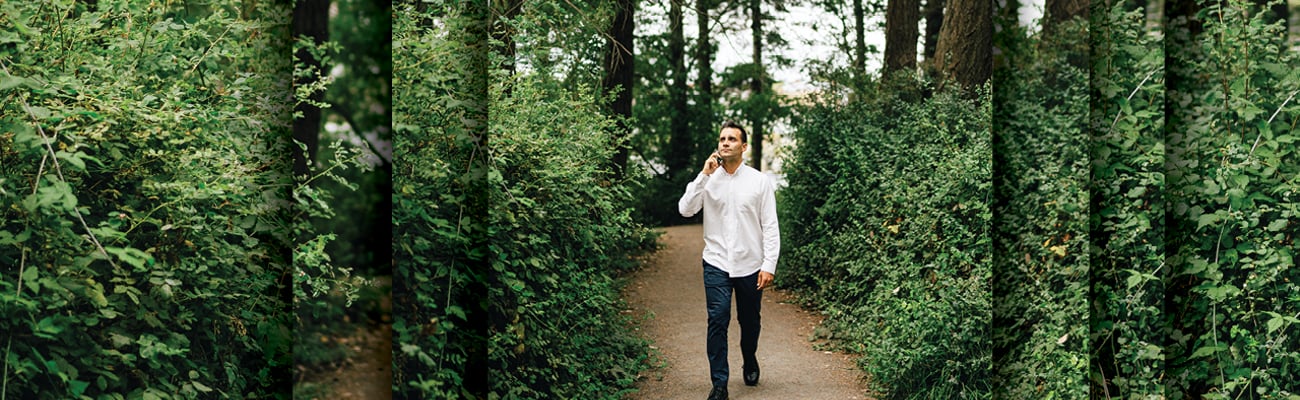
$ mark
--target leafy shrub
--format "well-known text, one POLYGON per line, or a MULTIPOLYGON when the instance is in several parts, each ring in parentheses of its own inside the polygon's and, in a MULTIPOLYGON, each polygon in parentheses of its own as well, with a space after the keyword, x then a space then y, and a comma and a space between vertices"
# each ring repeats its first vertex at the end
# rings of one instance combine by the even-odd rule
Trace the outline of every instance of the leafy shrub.
POLYGON ((1025 45, 1013 46, 1004 55, 1007 67, 994 70, 993 143, 994 220, 992 234, 994 252, 993 315, 993 341, 996 371, 995 398, 1082 398, 1087 396, 1089 271, 1088 243, 1088 72, 1070 62, 1087 33, 1085 24, 1078 20, 1053 26, 1053 35, 1038 33, 1016 38, 1025 45))
POLYGON ((1230 0, 1223 2, 1198 2, 1195 15, 1172 14, 1169 28, 1167 114, 1166 208, 1169 233, 1165 243, 1170 270, 1167 278, 1167 365, 1165 393, 1170 399, 1295 398, 1300 375, 1300 269, 1295 268, 1300 197, 1300 156, 1295 145, 1300 112, 1296 96, 1300 86, 1300 55, 1285 49, 1283 25, 1267 11, 1251 2, 1230 0))
POLYGON ((829 316, 825 323, 841 348, 863 355, 859 363, 875 382, 886 387, 888 398, 987 398, 991 389, 990 286, 989 204, 991 200, 989 119, 990 115, 989 87, 985 86, 973 102, 952 90, 942 91, 927 100, 905 101, 893 96, 914 96, 906 90, 881 90, 865 101, 845 105, 822 102, 807 108, 795 120, 797 146, 785 167, 789 186, 778 193, 785 247, 780 271, 782 286, 793 288, 829 316))
POLYGON ((487 396, 487 264, 486 239, 487 213, 485 136, 487 85, 484 51, 486 8, 469 3, 428 9, 410 4, 394 5, 393 48, 393 102, 394 152, 403 156, 393 171, 393 232, 394 398, 482 398, 487 396))
POLYGON ((1093 398, 1153 399, 1165 396, 1161 376, 1165 374, 1164 281, 1160 278, 1166 271, 1164 252, 1165 179, 1164 114, 1164 55, 1160 37, 1144 29, 1143 10, 1118 1, 1111 5, 1095 1, 1092 8, 1092 112, 1090 153, 1091 164, 1090 239, 1090 271, 1091 275, 1090 320, 1092 358, 1089 376, 1093 398))
POLYGON ((629 331, 615 276, 637 266, 630 256, 653 247, 654 239, 650 232, 632 221, 627 184, 612 181, 607 171, 616 148, 625 138, 613 134, 614 121, 602 115, 590 89, 571 91, 557 88, 543 78, 525 75, 512 82, 494 83, 490 115, 490 168, 487 179, 490 202, 489 225, 491 323, 489 343, 493 393, 506 398, 620 398, 630 387, 646 358, 646 343, 629 331))
POLYGON ((273 94, 289 93, 288 8, 265 3, 254 8, 233 0, 186 6, 122 1, 60 2, 5 2, 0 9, 0 129, 0 270, 0 332, 4 332, 3 370, 7 395, 13 398, 288 398, 292 316, 288 307, 291 239, 289 226, 291 97, 273 94))

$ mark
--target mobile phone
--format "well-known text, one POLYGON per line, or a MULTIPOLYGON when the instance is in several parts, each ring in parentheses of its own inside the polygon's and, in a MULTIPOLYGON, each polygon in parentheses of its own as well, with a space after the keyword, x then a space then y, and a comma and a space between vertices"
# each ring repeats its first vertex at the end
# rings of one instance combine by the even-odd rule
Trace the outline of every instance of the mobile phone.
POLYGON ((719 156, 714 156, 714 159, 717 164, 719 167, 723 166, 723 159, 719 156))

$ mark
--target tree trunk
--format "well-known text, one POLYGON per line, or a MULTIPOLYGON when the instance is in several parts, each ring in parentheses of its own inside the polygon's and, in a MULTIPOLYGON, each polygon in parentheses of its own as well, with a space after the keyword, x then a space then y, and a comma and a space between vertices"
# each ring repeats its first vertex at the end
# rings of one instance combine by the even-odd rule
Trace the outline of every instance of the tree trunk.
MULTIPOLYGON (((602 86, 606 95, 614 94, 615 98, 611 104, 611 113, 622 118, 618 118, 616 134, 623 139, 629 137, 631 132, 625 121, 632 116, 632 92, 634 75, 633 50, 634 18, 635 0, 617 0, 616 10, 610 30, 610 35, 613 39, 608 45, 604 61, 605 73, 602 86)), ((619 146, 612 161, 615 177, 624 177, 630 150, 625 142, 619 146)))
POLYGON ((928 61, 933 59, 939 36, 940 29, 943 23, 943 9, 945 4, 945 0, 927 0, 923 11, 926 24, 923 53, 924 59, 928 61))
POLYGON ((947 0, 944 20, 935 54, 936 66, 944 81, 956 81, 968 90, 987 81, 991 75, 992 65, 992 2, 988 0, 947 0))
POLYGON ((1088 12, 1089 0, 1046 0, 1045 18, 1042 19, 1043 32, 1047 34, 1054 32, 1055 27, 1061 23, 1068 21, 1076 17, 1081 17, 1086 21, 1088 17, 1088 12))
MULTIPOLYGON (((294 120, 293 127, 294 139, 306 145, 305 151, 294 145, 294 176, 303 176, 309 174, 316 158, 322 121, 322 113, 320 107, 305 103, 300 103, 295 106, 295 112, 301 113, 302 117, 294 120)), ((293 32, 295 37, 308 36, 317 45, 328 41, 329 0, 298 0, 293 11, 293 32)), ((324 74, 327 68, 306 49, 300 49, 295 54, 296 63, 304 64, 316 72, 324 74)), ((307 86, 316 82, 315 76, 297 78, 295 82, 296 86, 307 86)), ((319 91, 311 94, 310 99, 315 102, 323 102, 325 91, 319 91)))
POLYGON ((509 22, 519 14, 522 7, 522 0, 500 0, 493 2, 491 13, 492 23, 491 33, 494 40, 501 43, 493 47, 495 53, 503 55, 503 61, 499 67, 512 75, 517 72, 517 46, 513 38, 516 34, 516 30, 509 22))
POLYGON ((697 0, 696 7, 697 15, 698 35, 696 51, 698 99, 696 103, 698 123, 697 132, 713 132, 713 117, 712 66, 711 68, 712 54, 711 45, 709 41, 709 12, 712 5, 710 0, 697 0))
POLYGON ((685 41, 683 30, 683 13, 681 1, 671 1, 669 13, 670 34, 668 58, 672 81, 669 89, 670 105, 670 151, 666 158, 669 177, 676 177, 686 172, 693 153, 691 148, 695 138, 690 128, 690 111, 687 106, 687 72, 684 61, 685 41))
MULTIPOLYGON (((751 97, 759 97, 763 91, 763 85, 762 40, 762 27, 761 0, 750 0, 751 24, 753 39, 753 62, 756 72, 751 83, 751 97)), ((752 157, 752 167, 761 171, 762 167, 763 133, 763 114, 755 112, 752 117, 752 133, 749 145, 752 157)))
POLYGON ((886 14, 886 22, 885 73, 901 70, 914 69, 916 65, 916 48, 918 36, 919 6, 919 0, 888 0, 886 14))
POLYGON ((865 12, 862 0, 854 0, 853 9, 855 28, 854 65, 855 78, 861 82, 866 79, 865 56, 866 58, 865 31, 865 12))

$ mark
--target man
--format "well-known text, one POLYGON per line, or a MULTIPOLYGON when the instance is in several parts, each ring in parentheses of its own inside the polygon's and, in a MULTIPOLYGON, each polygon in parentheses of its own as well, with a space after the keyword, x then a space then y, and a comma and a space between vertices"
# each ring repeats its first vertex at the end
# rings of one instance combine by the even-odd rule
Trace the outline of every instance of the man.
POLYGON ((689 183, 679 203, 679 212, 687 218, 703 210, 704 235, 703 272, 708 314, 707 351, 713 387, 708 400, 726 400, 729 374, 727 355, 727 332, 730 322, 731 297, 734 291, 741 334, 740 345, 744 362, 742 369, 745 385, 757 385, 760 367, 755 356, 760 329, 761 292, 772 284, 780 248, 780 240, 775 201, 775 184, 765 175, 753 168, 743 165, 743 153, 747 148, 746 135, 742 127, 729 121, 721 128, 717 150, 706 161, 702 171, 693 182, 689 183))

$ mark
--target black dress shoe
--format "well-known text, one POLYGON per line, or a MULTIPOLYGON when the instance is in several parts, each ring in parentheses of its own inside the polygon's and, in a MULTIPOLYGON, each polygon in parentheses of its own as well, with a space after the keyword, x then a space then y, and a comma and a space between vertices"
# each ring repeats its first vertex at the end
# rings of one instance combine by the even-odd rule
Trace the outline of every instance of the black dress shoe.
POLYGON ((727 389, 724 387, 714 387, 710 393, 708 400, 728 400, 729 397, 727 389))
POLYGON ((749 386, 753 386, 757 385, 759 378, 759 367, 755 364, 751 366, 745 366, 743 369, 743 378, 745 385, 749 386))

